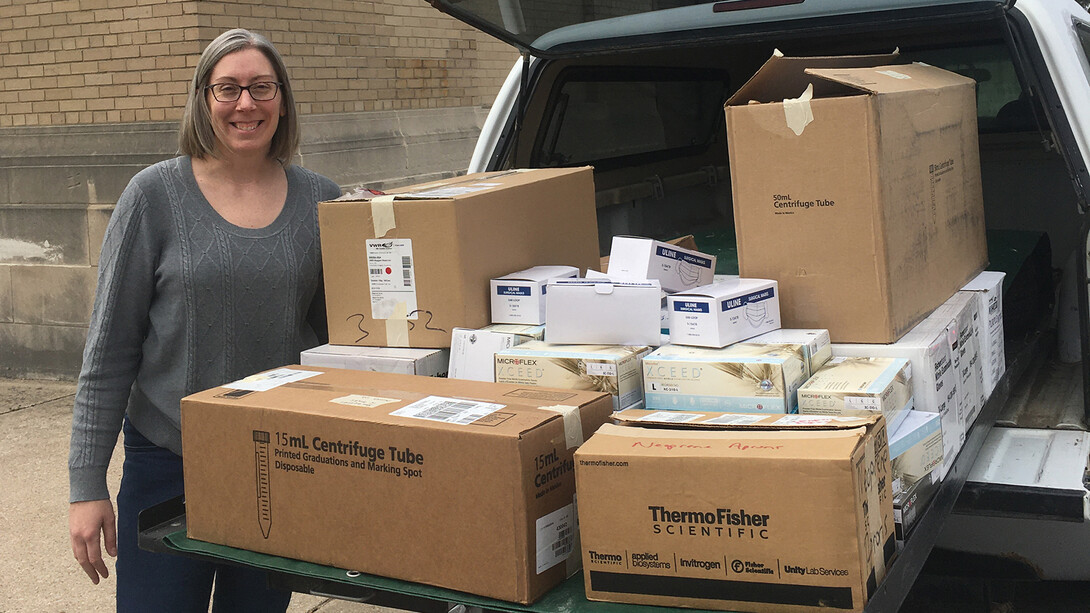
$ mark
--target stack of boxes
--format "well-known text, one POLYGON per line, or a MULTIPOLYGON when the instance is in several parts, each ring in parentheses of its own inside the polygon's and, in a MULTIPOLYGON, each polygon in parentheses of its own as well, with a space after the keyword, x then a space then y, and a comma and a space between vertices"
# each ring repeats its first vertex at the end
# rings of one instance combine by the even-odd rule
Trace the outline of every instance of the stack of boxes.
MULTIPOLYGON (((262 499, 261 474, 253 517, 225 519, 205 509, 221 493, 214 487, 189 489, 190 533, 198 538, 528 603, 583 565, 589 598, 618 602, 760 611, 860 610, 946 473, 1004 369, 1000 273, 986 272, 973 81, 929 66, 892 64, 894 57, 789 58, 776 56, 726 103, 740 276, 715 276, 716 255, 702 252, 689 238, 668 242, 633 236, 614 236, 607 260, 599 258, 592 170, 583 168, 486 173, 417 186, 388 195, 354 194, 320 205, 330 344, 302 354, 304 366, 186 399, 183 412, 187 448, 237 445, 237 467, 247 451, 265 459, 273 488, 331 501, 325 488, 337 490, 331 509, 301 511, 289 496, 262 499), (445 528, 519 567, 448 573, 437 565, 372 563, 373 549, 340 542, 275 541, 263 520, 239 529, 269 505, 276 519, 315 531, 339 525, 327 515, 342 512, 363 524, 381 519, 398 538, 420 540, 412 529, 445 508, 473 508, 478 523, 511 525, 488 497, 505 490, 517 491, 515 532, 502 538, 445 528), (417 377, 336 371, 316 367, 404 372, 417 377), (349 469, 329 475, 343 453, 349 455, 349 469), (378 510, 398 500, 399 514, 378 510), (469 499, 455 491, 471 480, 469 499)), ((187 479, 213 478, 215 457, 186 454, 187 479)), ((434 546, 409 553, 434 556, 434 546)))

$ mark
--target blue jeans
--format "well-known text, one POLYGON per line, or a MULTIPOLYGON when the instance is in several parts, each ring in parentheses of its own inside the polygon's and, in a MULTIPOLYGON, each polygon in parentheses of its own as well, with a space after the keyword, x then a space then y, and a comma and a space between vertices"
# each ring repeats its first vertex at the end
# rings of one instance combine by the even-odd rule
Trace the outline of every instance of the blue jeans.
POLYGON ((170 554, 158 554, 138 549, 138 515, 141 510, 183 494, 182 458, 170 451, 157 446, 146 439, 126 419, 123 427, 125 455, 121 486, 117 498, 118 520, 118 555, 115 567, 117 584, 117 613, 142 613, 152 611, 166 613, 207 613, 214 586, 213 613, 253 612, 285 612, 292 593, 268 588, 264 572, 240 567, 213 563, 170 554))

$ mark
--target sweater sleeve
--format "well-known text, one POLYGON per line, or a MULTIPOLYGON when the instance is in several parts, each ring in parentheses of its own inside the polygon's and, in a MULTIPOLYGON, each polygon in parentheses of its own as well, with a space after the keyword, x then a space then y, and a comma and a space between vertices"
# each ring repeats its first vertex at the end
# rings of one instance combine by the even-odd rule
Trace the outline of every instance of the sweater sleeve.
POLYGON ((98 282, 74 405, 69 460, 70 502, 110 498, 106 480, 107 468, 121 428, 131 389, 140 365, 142 345, 148 329, 150 303, 155 291, 155 279, 158 254, 155 231, 151 226, 148 201, 140 184, 135 178, 122 194, 107 226, 99 263, 98 282))

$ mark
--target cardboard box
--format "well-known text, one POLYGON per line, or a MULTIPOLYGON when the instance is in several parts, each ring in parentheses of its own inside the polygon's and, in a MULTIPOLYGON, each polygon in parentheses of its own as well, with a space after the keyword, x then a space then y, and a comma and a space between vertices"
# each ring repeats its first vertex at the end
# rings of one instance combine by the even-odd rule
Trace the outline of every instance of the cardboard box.
POLYGON ((304 365, 381 372, 446 377, 450 358, 449 351, 445 349, 433 349, 366 347, 331 345, 327 344, 303 351, 300 356, 300 364, 304 365))
POLYGON ((330 343, 345 345, 413 347, 449 347, 454 327, 479 328, 489 323, 489 280, 545 262, 582 268, 596 267, 599 255, 592 171, 591 167, 481 173, 405 188, 384 196, 355 193, 318 205, 330 343))
POLYGON ((647 346, 560 345, 536 341, 531 341, 497 352, 494 361, 496 382, 563 389, 596 390, 610 394, 615 409, 622 409, 644 402, 640 369, 641 358, 652 349, 647 346))
POLYGON ((913 406, 912 383, 913 371, 909 361, 900 358, 868 357, 834 358, 812 375, 798 390, 798 413, 806 415, 836 415, 863 416, 875 412, 882 413, 890 428, 896 429, 913 406))
POLYGON ((950 338, 957 339, 956 322, 948 313, 936 312, 928 317, 895 343, 889 344, 833 344, 832 348, 834 356, 849 357, 892 357, 907 359, 912 367, 912 385, 913 407, 915 411, 939 414, 941 421, 944 461, 939 473, 940 477, 944 478, 962 446, 965 438, 965 431, 959 408, 959 398, 960 378, 954 364, 954 352, 950 338))
POLYGON ((1005 372, 1005 347, 1003 321, 1002 290, 1005 272, 984 271, 961 290, 979 292, 980 298, 976 320, 976 328, 981 356, 983 383, 982 403, 986 401, 1005 372))
POLYGON ((779 281, 783 326, 798 328, 828 328, 833 342, 886 343, 897 339, 986 267, 987 257, 977 136, 975 82, 965 77, 926 64, 892 65, 896 56, 789 58, 776 55, 730 98, 725 107, 740 275, 772 279, 779 281))
POLYGON ((713 411, 753 413, 794 413, 797 406, 797 389, 806 380, 804 350, 802 344, 782 345, 738 343, 721 349, 714 349, 669 345, 662 347, 643 357, 643 386, 647 409, 713 411))
POLYGON ((868 597, 880 583, 895 549, 886 425, 880 416, 839 419, 827 416, 699 414, 679 424, 676 412, 625 411, 616 417, 628 425, 604 425, 576 452, 578 511, 588 599, 628 603, 759 612, 861 611, 868 597))
POLYGON ((776 280, 739 278, 707 285, 669 295, 667 307, 670 319, 669 329, 672 344, 719 348, 780 328, 780 311, 776 280))
POLYGON ((894 496, 894 512, 895 532, 899 548, 910 537, 918 521, 938 490, 941 482, 936 471, 932 471, 900 493, 894 496))
POLYGON ((822 329, 804 329, 782 328, 750 338, 746 342, 752 344, 797 344, 802 345, 804 352, 804 370, 807 379, 832 357, 832 347, 828 330, 822 329))
POLYGON ((613 236, 606 274, 618 278, 637 280, 658 280, 665 291, 671 292, 682 291, 712 283, 716 264, 716 256, 707 254, 681 246, 681 239, 668 243, 647 238, 628 236, 613 236))
POLYGON ((544 326, 526 326, 510 324, 495 324, 479 329, 455 328, 452 334, 448 378, 493 382, 495 378, 495 354, 499 351, 532 340, 541 340, 544 335, 544 326))
POLYGON ((933 472, 937 472, 943 462, 943 440, 940 415, 912 410, 907 412, 907 416, 898 428, 890 434, 889 440, 892 471, 892 484, 894 496, 910 489, 916 482, 928 477, 933 472))
POLYGON ((186 397, 181 408, 188 533, 191 538, 310 562, 428 584, 515 602, 529 603, 578 569, 580 548, 575 537, 573 450, 611 415, 613 405, 606 394, 358 371, 289 366, 186 397))
POLYGON ((545 341, 559 344, 596 344, 657 346, 661 341, 661 318, 662 292, 658 281, 625 281, 602 278, 588 279, 555 279, 549 282, 545 341))
POLYGON ((577 278, 580 270, 569 266, 537 266, 526 270, 510 274, 491 280, 490 285, 491 312, 492 322, 502 324, 519 324, 540 325, 545 323, 547 282, 554 278, 577 278))

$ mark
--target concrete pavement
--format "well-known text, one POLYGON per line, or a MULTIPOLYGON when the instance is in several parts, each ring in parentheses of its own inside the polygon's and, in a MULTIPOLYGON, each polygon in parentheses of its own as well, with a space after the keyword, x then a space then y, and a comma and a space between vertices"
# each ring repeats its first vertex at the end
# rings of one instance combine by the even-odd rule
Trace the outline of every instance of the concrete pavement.
MULTIPOLYGON (((114 611, 115 586, 113 574, 96 586, 92 584, 74 560, 68 541, 67 521, 68 493, 67 463, 72 404, 75 388, 74 382, 0 379, 0 561, 0 613, 93 613, 114 611)), ((295 593, 289 609, 291 613, 379 613, 379 607, 295 593)), ((116 492, 120 480, 122 449, 119 443, 109 474, 111 492, 116 492)), ((113 573, 112 559, 107 563, 113 573)))

